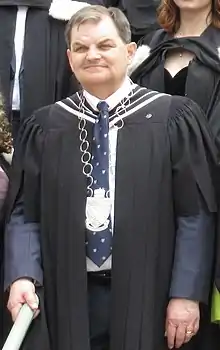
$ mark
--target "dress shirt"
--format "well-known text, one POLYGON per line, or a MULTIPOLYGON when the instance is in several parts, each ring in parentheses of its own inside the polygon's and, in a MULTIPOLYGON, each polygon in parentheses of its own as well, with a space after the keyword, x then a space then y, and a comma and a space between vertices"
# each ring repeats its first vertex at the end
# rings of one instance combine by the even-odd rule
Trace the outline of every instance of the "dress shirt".
POLYGON ((22 59, 24 46, 25 28, 27 12, 28 7, 24 6, 18 6, 16 21, 15 31, 14 42, 14 46, 16 62, 16 68, 14 82, 12 98, 12 110, 20 110, 20 89, 19 78, 20 70, 22 59))
POLYGON ((207 303, 209 299, 210 285, 210 275, 211 275, 214 252, 215 230, 215 223, 214 214, 209 213, 204 203, 202 198, 200 198, 200 212, 198 215, 187 217, 177 217, 177 229, 175 249, 175 254, 172 273, 172 277, 170 289, 170 298, 185 298, 187 294, 187 299, 194 300, 198 300, 207 303), (207 233, 209 238, 207 241, 207 233), (202 263, 205 259, 206 263, 202 263), (199 245, 198 242, 198 236, 199 238, 199 245))
MULTIPOLYGON (((112 126, 109 130, 109 181, 110 197, 112 204, 111 212, 112 232, 114 231, 114 208, 115 186, 115 174, 116 158, 117 136, 118 130, 117 126, 112 126)), ((124 82, 120 88, 116 92, 110 96, 105 100, 109 107, 109 112, 120 103, 119 102, 123 100, 132 90, 136 85, 131 82, 129 78, 126 78, 124 82)), ((87 257, 87 271, 91 271, 110 270, 111 268, 112 256, 111 258, 111 254, 108 259, 99 267, 95 264, 87 257)), ((88 91, 84 91, 84 96, 89 104, 93 109, 93 110, 98 111, 97 106, 101 100, 87 92, 88 91)))

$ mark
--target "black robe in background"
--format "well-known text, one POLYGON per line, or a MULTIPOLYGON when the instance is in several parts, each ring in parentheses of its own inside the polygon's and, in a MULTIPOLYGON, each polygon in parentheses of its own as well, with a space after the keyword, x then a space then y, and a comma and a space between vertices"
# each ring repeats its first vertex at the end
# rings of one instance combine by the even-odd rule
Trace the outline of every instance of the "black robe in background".
POLYGON ((25 6, 32 7, 44 9, 49 9, 51 2, 51 0, 0 0, 0 6, 25 6))
MULTIPOLYGON (((216 206, 205 147, 214 155, 208 132, 202 121, 203 116, 199 108, 190 100, 164 95, 155 100, 157 94, 137 87, 131 96, 130 101, 125 101, 127 113, 123 114, 124 125, 118 132, 116 168, 115 211, 113 246, 111 328, 111 350, 167 350, 164 332, 165 314, 168 300, 175 244, 175 216, 196 215, 199 211, 198 186, 208 209, 212 212, 216 211, 216 206)), ((89 350, 89 335, 87 301, 87 284, 85 238, 85 211, 87 187, 87 181, 83 173, 83 165, 81 161, 80 142, 79 117, 85 117, 89 143, 91 142, 93 125, 89 119, 90 115, 97 115, 88 104, 84 108, 85 114, 81 114, 79 95, 77 94, 60 103, 42 109, 26 120, 21 130, 13 166, 13 172, 9 196, 9 215, 19 192, 23 186, 25 220, 40 223, 45 299, 41 306, 46 313, 46 321, 50 337, 50 350, 89 350)), ((28 347, 25 343, 27 350, 45 349, 35 345, 37 331, 28 347)), ((182 349, 195 350, 199 335, 182 349)), ((33 322, 32 331, 38 323, 40 319, 33 322)), ((110 114, 110 118, 116 111, 117 106, 110 114)))
POLYGON ((220 99, 220 29, 209 26, 200 37, 172 38, 168 33, 163 30, 158 30, 150 41, 148 35, 140 42, 136 56, 130 69, 131 78, 140 85, 161 92, 165 92, 164 79, 164 65, 167 51, 177 48, 183 48, 192 52, 196 56, 189 65, 185 88, 185 95, 197 103, 204 111, 208 120, 211 122, 212 114, 220 99))
MULTIPOLYGON (((220 29, 215 28, 210 25, 203 33, 200 37, 193 37, 176 39, 163 30, 158 30, 153 37, 147 36, 140 42, 137 54, 130 71, 131 76, 133 80, 142 86, 154 89, 161 92, 165 92, 164 75, 164 64, 167 51, 181 47, 194 53, 195 57, 189 65, 185 88, 185 96, 195 101, 204 111, 210 127, 211 136, 219 151, 218 158, 220 154, 220 53, 220 29)), ((208 310, 203 310, 206 316, 203 333, 201 332, 202 337, 197 350, 210 349, 218 349, 220 342, 220 333, 215 325, 210 324, 210 316, 208 310)), ((220 234, 218 234, 217 241, 219 242, 217 246, 217 262, 216 283, 220 291, 220 234)), ((218 201, 220 201, 220 172, 215 169, 213 175, 218 201)), ((220 216, 218 216, 218 222, 220 222, 220 216)), ((219 228, 220 231, 220 224, 218 224, 219 228)))
POLYGON ((125 14, 129 21, 131 28, 132 35, 132 39, 136 42, 142 37, 154 31, 159 28, 157 21, 156 14, 156 10, 159 5, 160 1, 158 0, 104 0, 107 7, 111 6, 119 8, 125 14))
MULTIPOLYGON (((69 2, 59 5, 64 8, 67 6, 66 11, 56 11, 49 15, 50 0, 38 0, 16 1, 6 0, 0 2, 0 70, 0 88, 4 98, 7 115, 10 116, 12 99, 12 93, 13 81, 15 73, 15 67, 12 67, 12 62, 17 8, 16 4, 29 4, 26 20, 26 24, 22 65, 22 69, 20 73, 21 105, 20 110, 22 120, 32 115, 33 111, 70 95, 79 89, 79 86, 72 74, 66 55, 66 45, 64 37, 64 32, 67 21, 74 12, 73 6, 69 7, 69 2), (68 17, 62 18, 62 12, 68 13, 68 17)), ((76 10, 78 9, 76 4, 76 10)))

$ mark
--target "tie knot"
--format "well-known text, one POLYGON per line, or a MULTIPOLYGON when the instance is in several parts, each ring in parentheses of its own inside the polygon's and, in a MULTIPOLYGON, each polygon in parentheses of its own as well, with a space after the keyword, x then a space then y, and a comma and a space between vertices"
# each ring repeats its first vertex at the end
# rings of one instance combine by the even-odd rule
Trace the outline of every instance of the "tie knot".
POLYGON ((97 109, 101 112, 108 112, 108 108, 109 108, 108 104, 104 101, 100 101, 97 105, 97 109))

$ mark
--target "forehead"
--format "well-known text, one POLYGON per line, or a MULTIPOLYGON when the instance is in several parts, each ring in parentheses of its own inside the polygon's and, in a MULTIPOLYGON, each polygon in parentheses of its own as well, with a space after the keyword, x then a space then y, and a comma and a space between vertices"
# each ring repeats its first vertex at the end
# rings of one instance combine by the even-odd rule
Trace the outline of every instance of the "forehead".
POLYGON ((113 21, 108 17, 105 17, 98 22, 92 21, 94 20, 89 20, 79 26, 74 26, 71 32, 71 43, 73 43, 77 41, 79 41, 87 43, 94 42, 98 41, 102 39, 110 39, 115 41, 120 40, 120 37, 115 26, 113 21))

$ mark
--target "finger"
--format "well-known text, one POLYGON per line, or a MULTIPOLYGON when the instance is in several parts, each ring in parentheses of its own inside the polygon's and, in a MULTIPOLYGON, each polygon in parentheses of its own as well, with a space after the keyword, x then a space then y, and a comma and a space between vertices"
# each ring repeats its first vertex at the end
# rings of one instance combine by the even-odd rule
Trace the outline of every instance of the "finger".
POLYGON ((15 321, 23 305, 22 303, 17 303, 16 306, 15 306, 10 310, 13 322, 15 321))
POLYGON ((165 328, 164 337, 167 337, 167 331, 169 323, 168 317, 167 319, 166 317, 165 324, 165 328))
POLYGON ((195 321, 193 329, 195 335, 197 332, 198 332, 200 324, 200 320, 199 319, 195 319, 197 320, 195 321))
POLYGON ((167 342, 169 349, 173 349, 175 342, 176 331, 176 327, 174 325, 170 324, 167 325, 166 334, 167 338, 167 342))
POLYGON ((24 297, 25 301, 30 307, 33 310, 37 310, 39 305, 39 301, 37 295, 36 296, 35 292, 31 292, 27 291, 29 292, 24 293, 24 297))
POLYGON ((180 348, 183 344, 185 340, 186 328, 187 327, 183 324, 181 324, 177 327, 176 332, 175 347, 178 348, 180 348))
POLYGON ((34 319, 37 318, 40 313, 40 310, 38 309, 34 311, 34 319))
POLYGON ((14 295, 10 295, 8 301, 7 305, 7 309, 8 309, 10 313, 11 311, 11 310, 19 304, 21 303, 21 304, 25 303, 25 298, 24 300, 23 295, 16 296, 14 295))
POLYGON ((194 332, 194 328, 193 326, 191 327, 188 326, 186 330, 185 337, 185 339, 184 343, 186 343, 190 341, 195 334, 194 332))

